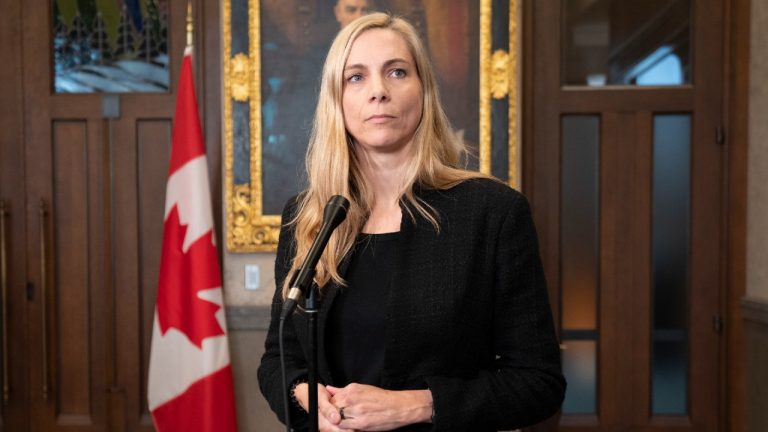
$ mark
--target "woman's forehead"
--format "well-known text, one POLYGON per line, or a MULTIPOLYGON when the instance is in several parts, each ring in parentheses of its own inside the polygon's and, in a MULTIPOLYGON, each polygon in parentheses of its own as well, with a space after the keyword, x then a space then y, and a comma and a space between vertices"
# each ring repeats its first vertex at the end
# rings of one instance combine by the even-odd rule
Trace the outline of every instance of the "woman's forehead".
POLYGON ((394 30, 381 28, 367 30, 358 35, 353 42, 345 63, 345 67, 354 64, 359 64, 364 65, 368 63, 375 63, 379 61, 385 61, 397 58, 401 58, 409 62, 414 62, 408 45, 404 37, 394 30))

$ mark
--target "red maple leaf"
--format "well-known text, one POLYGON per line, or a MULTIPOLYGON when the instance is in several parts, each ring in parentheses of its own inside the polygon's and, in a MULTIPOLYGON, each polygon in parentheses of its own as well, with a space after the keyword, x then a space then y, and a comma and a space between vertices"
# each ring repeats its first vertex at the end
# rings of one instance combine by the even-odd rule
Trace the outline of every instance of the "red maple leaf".
POLYGON ((191 244, 186 253, 181 251, 188 225, 181 225, 177 206, 174 206, 164 224, 163 245, 161 259, 157 303, 157 310, 161 333, 165 334, 169 328, 173 327, 185 334, 193 344, 201 348, 202 340, 206 338, 225 334, 214 315, 222 307, 198 297, 199 291, 222 286, 216 248, 213 243, 211 230, 191 244))

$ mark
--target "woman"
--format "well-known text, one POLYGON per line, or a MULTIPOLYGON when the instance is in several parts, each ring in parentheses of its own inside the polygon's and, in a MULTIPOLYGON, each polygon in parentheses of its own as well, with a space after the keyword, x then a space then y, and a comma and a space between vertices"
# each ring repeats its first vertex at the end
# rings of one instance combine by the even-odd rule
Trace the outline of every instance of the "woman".
MULTIPOLYGON (((322 221, 323 206, 333 194, 345 195, 351 202, 347 218, 332 236, 314 277, 321 289, 322 302, 319 315, 319 430, 420 430, 493 431, 532 425, 556 413, 562 401, 565 388, 533 223, 525 197, 505 185, 480 174, 459 169, 465 149, 451 129, 439 101, 433 73, 424 48, 410 23, 384 14, 371 14, 351 22, 334 40, 325 63, 313 131, 307 157, 308 189, 285 206, 275 269, 277 288, 273 302, 272 319, 259 372, 260 387, 272 408, 283 420, 282 380, 279 363, 277 325, 289 275, 300 266, 322 221)), ((291 386, 293 427, 306 427, 308 399, 306 318, 297 312, 285 326, 287 376, 291 386)))

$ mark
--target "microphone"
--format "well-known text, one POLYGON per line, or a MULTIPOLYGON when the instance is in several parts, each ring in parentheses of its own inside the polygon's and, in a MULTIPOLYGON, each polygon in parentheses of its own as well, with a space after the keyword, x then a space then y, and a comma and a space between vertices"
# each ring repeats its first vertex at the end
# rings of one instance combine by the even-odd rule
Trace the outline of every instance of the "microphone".
POLYGON ((293 275, 288 294, 281 313, 281 319, 285 319, 294 309, 298 301, 302 295, 308 288, 312 282, 315 272, 316 266, 323 252, 332 233, 346 217, 349 206, 349 201, 341 195, 333 195, 327 203, 324 209, 323 223, 318 234, 310 248, 304 261, 298 272, 293 275))

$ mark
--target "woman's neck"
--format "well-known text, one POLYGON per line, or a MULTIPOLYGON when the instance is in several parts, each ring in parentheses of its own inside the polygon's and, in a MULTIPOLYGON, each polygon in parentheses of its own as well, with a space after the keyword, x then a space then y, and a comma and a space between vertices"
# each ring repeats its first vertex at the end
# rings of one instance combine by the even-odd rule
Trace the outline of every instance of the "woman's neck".
POLYGON ((362 152, 360 159, 362 172, 365 177, 365 181, 369 184, 373 191, 374 197, 373 207, 363 228, 363 232, 370 233, 382 233, 399 231, 402 216, 398 201, 402 190, 404 174, 407 168, 409 160, 412 156, 410 151, 406 151, 389 153, 362 152))
POLYGON ((365 179, 372 188, 374 194, 375 202, 374 207, 389 207, 396 206, 402 189, 404 175, 411 157, 413 157, 406 147, 403 151, 388 153, 379 153, 371 151, 363 151, 361 156, 361 168, 365 179))

